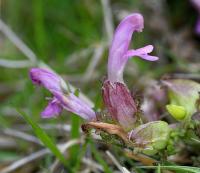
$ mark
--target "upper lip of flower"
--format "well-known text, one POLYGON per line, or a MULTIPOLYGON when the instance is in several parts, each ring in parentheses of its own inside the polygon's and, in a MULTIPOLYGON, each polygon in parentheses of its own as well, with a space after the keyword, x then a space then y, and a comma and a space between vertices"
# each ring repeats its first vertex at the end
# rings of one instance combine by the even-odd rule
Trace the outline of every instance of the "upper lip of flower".
POLYGON ((62 91, 61 84, 60 86, 61 81, 59 76, 52 72, 46 69, 40 68, 31 68, 29 74, 31 79, 33 83, 33 84, 37 85, 41 85, 43 86, 50 91, 53 90, 55 90, 62 91))

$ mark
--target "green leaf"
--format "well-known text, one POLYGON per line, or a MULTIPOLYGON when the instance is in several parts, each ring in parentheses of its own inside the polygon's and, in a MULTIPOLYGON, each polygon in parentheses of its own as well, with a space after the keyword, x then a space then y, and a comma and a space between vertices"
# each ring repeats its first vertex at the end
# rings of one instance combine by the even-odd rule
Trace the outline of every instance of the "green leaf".
POLYGON ((26 122, 32 126, 34 132, 44 145, 61 161, 59 162, 62 162, 69 170, 68 166, 67 161, 63 155, 57 147, 56 145, 46 133, 45 131, 38 126, 36 122, 34 122, 28 115, 27 116, 25 112, 18 110, 17 110, 20 115, 24 118, 26 122))
POLYGON ((106 162, 102 157, 98 151, 95 147, 92 141, 91 140, 91 144, 90 144, 92 152, 93 153, 96 160, 103 166, 104 170, 105 173, 112 173, 112 170, 111 170, 106 162))
POLYGON ((81 148, 79 152, 79 157, 78 157, 74 166, 73 169, 74 172, 78 172, 78 168, 79 169, 81 165, 81 161, 85 154, 87 150, 88 143, 90 142, 90 139, 86 139, 86 141, 81 148))
POLYGON ((161 173, 160 163, 157 167, 157 173, 161 173))
MULTIPOLYGON (((71 139, 75 139, 79 137, 80 136, 79 132, 80 122, 81 118, 74 114, 71 117, 71 139)), ((70 157, 70 165, 72 166, 76 165, 77 159, 78 161, 77 153, 80 153, 80 147, 79 145, 75 145, 73 146, 69 149, 70 157)))
MULTIPOLYGON (((182 173, 198 173, 200 172, 200 168, 196 167, 182 166, 160 166, 161 169, 166 170, 178 171, 182 171, 182 173)), ((158 167, 156 166, 140 166, 136 168, 152 169, 156 169, 158 167)))

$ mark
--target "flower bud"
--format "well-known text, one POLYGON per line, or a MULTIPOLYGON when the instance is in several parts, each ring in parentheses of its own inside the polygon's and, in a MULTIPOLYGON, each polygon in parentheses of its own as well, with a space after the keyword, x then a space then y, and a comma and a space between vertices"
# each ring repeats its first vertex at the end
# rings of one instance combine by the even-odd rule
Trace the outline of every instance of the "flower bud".
POLYGON ((183 120, 185 117, 187 113, 186 112, 185 108, 183 106, 179 106, 171 104, 169 105, 167 105, 166 108, 171 115, 177 120, 183 120))
POLYGON ((117 82, 113 83, 107 80, 108 81, 105 81, 102 88, 103 100, 105 105, 113 120, 120 124, 125 130, 129 130, 134 128, 136 126, 138 118, 136 115, 137 111, 137 108, 135 103, 128 89, 124 84, 117 82))

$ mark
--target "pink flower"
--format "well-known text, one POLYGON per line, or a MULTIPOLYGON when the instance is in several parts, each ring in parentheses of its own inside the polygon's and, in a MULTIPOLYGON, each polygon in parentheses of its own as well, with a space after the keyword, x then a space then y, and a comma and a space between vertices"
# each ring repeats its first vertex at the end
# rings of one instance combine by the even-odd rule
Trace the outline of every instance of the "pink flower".
POLYGON ((94 120, 96 120, 96 115, 92 108, 79 98, 72 93, 68 93, 66 94, 62 91, 61 82, 61 78, 56 74, 48 70, 40 68, 32 68, 30 71, 30 77, 32 81, 35 85, 39 85, 44 87, 52 93, 54 97, 53 98, 49 103, 48 105, 41 114, 43 118, 48 118, 53 117, 59 115, 63 108, 64 109, 65 109, 76 114, 85 119, 89 121, 94 120))
POLYGON ((158 60, 158 57, 149 55, 147 54, 153 51, 153 46, 151 45, 145 46, 145 47, 134 50, 128 50, 129 46, 132 36, 133 32, 141 32, 144 26, 144 22, 143 17, 140 13, 134 13, 124 18, 118 26, 115 32, 111 47, 110 47, 108 63, 108 79, 112 82, 123 82, 123 74, 124 68, 127 62, 130 57, 137 56, 143 59, 150 61, 154 61, 158 60))
POLYGON ((123 74, 124 68, 129 58, 133 56, 137 56, 143 59, 150 61, 157 61, 159 57, 147 55, 153 50, 153 46, 149 45, 135 50, 128 50, 129 46, 132 36, 133 32, 141 32, 144 26, 144 21, 142 15, 137 13, 135 13, 130 15, 123 19, 117 28, 115 32, 111 47, 109 51, 108 66, 108 80, 105 81, 103 85, 102 91, 104 103, 107 109, 113 120, 120 124, 125 130, 129 130, 133 128, 137 125, 140 118, 137 116, 139 112, 136 105, 134 100, 131 95, 131 94, 126 86, 123 81, 123 74))

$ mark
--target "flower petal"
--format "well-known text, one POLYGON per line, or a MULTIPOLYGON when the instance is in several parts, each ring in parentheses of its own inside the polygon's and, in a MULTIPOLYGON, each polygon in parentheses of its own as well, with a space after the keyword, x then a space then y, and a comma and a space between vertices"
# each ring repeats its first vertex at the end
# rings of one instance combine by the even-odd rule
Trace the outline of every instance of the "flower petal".
POLYGON ((155 56, 148 55, 149 52, 150 54, 153 50, 153 46, 152 45, 149 45, 145 46, 145 47, 134 50, 131 50, 127 51, 127 52, 124 56, 124 58, 129 58, 134 56, 138 56, 143 59, 150 61, 157 61, 159 58, 155 56))
POLYGON ((58 101, 56 100, 58 99, 52 99, 54 100, 50 101, 46 108, 44 110, 41 114, 43 118, 51 118, 57 116, 61 113, 62 109, 62 107, 58 101))
POLYGON ((30 71, 30 77, 32 81, 35 85, 41 85, 45 87, 47 89, 51 91, 52 90, 56 90, 61 91, 61 85, 60 87, 61 82, 60 77, 54 73, 46 69, 38 68, 32 68, 30 71))
POLYGON ((108 79, 113 82, 123 82, 123 70, 125 65, 127 61, 127 58, 124 58, 125 53, 129 50, 128 49, 132 36, 133 32, 141 32, 144 26, 143 16, 141 14, 137 13, 133 13, 125 18, 126 19, 123 19, 117 28, 115 32, 111 47, 110 46, 108 65, 108 79))
POLYGON ((53 91, 54 96, 57 98, 63 107, 65 109, 69 111, 78 115, 84 119, 89 120, 87 121, 92 121, 96 120, 96 115, 92 108, 79 98, 73 94, 71 93, 67 95, 65 95, 61 92, 54 90, 56 91, 53 91))
POLYGON ((134 55, 147 54, 152 52, 154 47, 152 45, 148 45, 146 46, 145 46, 141 48, 139 48, 135 50, 131 50, 127 51, 126 55, 129 54, 130 54, 130 57, 131 55, 132 57, 131 52, 134 54, 133 57, 134 55))
POLYGON ((140 55, 141 58, 145 60, 152 61, 157 61, 159 58, 157 56, 145 55, 140 55))

